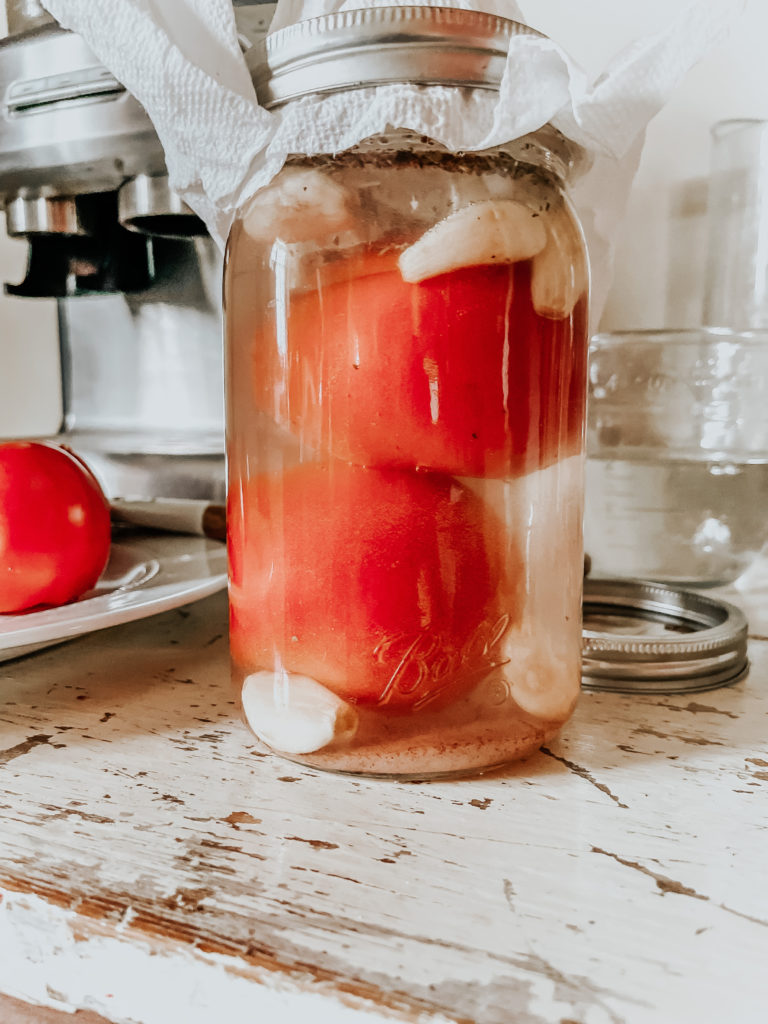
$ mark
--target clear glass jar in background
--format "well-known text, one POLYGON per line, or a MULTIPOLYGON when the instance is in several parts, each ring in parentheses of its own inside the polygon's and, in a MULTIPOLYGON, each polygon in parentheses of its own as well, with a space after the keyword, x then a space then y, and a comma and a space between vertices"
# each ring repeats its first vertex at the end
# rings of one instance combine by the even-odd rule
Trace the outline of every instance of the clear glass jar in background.
POLYGON ((231 638, 233 674, 248 724, 268 748, 304 763, 339 771, 401 777, 435 777, 488 769, 529 754, 554 735, 573 710, 580 689, 583 461, 588 276, 583 236, 563 190, 571 153, 563 139, 549 128, 492 152, 452 154, 426 137, 403 131, 377 136, 335 156, 296 157, 240 212, 228 243, 225 271, 231 638))
POLYGON ((711 130, 711 162, 707 205, 708 235, 703 324, 740 330, 768 328, 768 120, 750 119, 731 119, 715 123, 711 130))
POLYGON ((768 534, 768 415, 768 332, 702 328, 673 331, 653 330, 599 334, 590 341, 585 542, 595 575, 644 579, 691 587, 713 587, 736 580, 758 556, 768 534))

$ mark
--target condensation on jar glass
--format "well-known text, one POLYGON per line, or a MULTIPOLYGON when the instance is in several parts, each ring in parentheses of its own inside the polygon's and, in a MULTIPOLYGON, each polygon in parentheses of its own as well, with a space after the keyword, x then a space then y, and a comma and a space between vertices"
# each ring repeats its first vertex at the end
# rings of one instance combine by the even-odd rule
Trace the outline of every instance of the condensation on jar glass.
POLYGON ((233 675, 248 725, 267 748, 303 763, 336 771, 405 777, 463 774, 488 769, 528 755, 553 736, 572 713, 580 689, 583 457, 587 332, 588 272, 582 233, 564 192, 567 146, 548 128, 499 149, 456 155, 422 135, 399 131, 373 137, 340 154, 290 158, 278 175, 241 210, 229 239, 225 277, 229 500, 230 628, 233 675))

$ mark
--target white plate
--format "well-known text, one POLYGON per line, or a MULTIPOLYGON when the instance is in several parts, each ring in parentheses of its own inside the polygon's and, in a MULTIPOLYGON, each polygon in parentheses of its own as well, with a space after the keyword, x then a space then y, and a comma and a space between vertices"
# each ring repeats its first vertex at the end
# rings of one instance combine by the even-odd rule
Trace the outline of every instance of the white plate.
POLYGON ((114 540, 108 564, 96 586, 75 602, 60 607, 14 615, 0 615, 0 663, 86 633, 150 616, 200 599, 224 588, 227 580, 226 549, 224 544, 204 538, 166 534, 143 535, 114 540))

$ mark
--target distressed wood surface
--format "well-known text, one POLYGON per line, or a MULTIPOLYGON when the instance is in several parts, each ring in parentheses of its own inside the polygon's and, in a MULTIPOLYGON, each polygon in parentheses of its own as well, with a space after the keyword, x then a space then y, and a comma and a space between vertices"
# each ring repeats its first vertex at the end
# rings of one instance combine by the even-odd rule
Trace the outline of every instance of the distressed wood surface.
MULTIPOLYGON (((0 993, 60 1010, 90 1011, 114 1022, 208 1024, 212 1021, 333 1024, 403 1021, 490 1024, 682 1024, 726 1020, 747 1024, 768 1018, 768 641, 753 639, 750 678, 733 688, 673 697, 584 694, 576 714, 558 740, 526 762, 496 774, 465 781, 397 784, 325 775, 257 752, 236 712, 228 682, 225 596, 220 594, 182 609, 92 635, 0 667, 0 993)), ((768 636, 768 587, 756 587, 746 598, 755 633, 768 636)))
POLYGON ((37 1005, 32 1005, 0 994, 0 1020, 5 1024, 111 1024, 106 1018, 88 1011, 78 1010, 71 1013, 37 1005))

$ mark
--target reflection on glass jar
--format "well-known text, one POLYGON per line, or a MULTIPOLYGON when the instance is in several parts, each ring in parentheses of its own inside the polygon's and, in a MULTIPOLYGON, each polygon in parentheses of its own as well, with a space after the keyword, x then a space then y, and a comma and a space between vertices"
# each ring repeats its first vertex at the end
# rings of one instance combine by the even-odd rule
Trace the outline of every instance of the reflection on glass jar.
POLYGON ((529 138, 526 162, 507 150, 456 156, 423 139, 395 132, 334 157, 296 158, 242 210, 229 240, 226 267, 231 644, 235 678, 250 726, 269 747, 309 764, 341 771, 419 777, 484 769, 526 755, 552 736, 572 711, 580 686, 581 525, 587 298, 587 270, 581 233, 553 172, 544 170, 548 149, 529 138))

